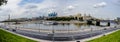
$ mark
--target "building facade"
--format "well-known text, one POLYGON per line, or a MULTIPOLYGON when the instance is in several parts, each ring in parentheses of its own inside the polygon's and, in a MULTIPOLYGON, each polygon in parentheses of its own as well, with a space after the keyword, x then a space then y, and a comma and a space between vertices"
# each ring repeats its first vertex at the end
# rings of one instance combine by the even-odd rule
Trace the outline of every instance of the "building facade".
POLYGON ((57 17, 57 13, 55 12, 51 12, 53 13, 49 13, 48 16, 49 18, 56 17, 57 17))
POLYGON ((79 20, 84 20, 84 21, 88 20, 93 19, 91 15, 89 15, 91 14, 87 15, 85 13, 83 17, 82 14, 78 13, 79 14, 74 15, 74 19, 79 20))

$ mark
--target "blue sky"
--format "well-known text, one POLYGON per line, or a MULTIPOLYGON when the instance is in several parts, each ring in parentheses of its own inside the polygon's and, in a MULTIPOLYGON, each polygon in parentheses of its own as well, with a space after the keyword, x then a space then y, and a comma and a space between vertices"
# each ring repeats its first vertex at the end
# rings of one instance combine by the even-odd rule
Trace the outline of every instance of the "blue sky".
POLYGON ((37 3, 35 4, 43 2, 45 0, 23 0, 18 4, 20 5, 24 5, 28 3, 37 3))
POLYGON ((100 18, 109 19, 107 18, 113 19, 117 17, 120 17, 120 11, 119 13, 120 9, 120 0, 8 0, 8 4, 1 6, 0 11, 0 20, 4 20, 7 19, 7 18, 10 13, 11 17, 12 18, 16 18, 29 17, 27 18, 31 17, 42 16, 47 16, 49 12, 57 12, 59 16, 63 16, 74 15, 78 13, 81 13, 82 15, 86 14, 88 15, 90 14, 95 17, 100 18))

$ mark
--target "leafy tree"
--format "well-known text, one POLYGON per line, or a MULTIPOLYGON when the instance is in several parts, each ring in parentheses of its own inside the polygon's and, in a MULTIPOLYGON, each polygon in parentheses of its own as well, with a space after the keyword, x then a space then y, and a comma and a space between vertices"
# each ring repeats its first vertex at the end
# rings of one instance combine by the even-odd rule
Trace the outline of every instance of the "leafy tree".
POLYGON ((8 0, 0 0, 0 6, 7 3, 8 0))

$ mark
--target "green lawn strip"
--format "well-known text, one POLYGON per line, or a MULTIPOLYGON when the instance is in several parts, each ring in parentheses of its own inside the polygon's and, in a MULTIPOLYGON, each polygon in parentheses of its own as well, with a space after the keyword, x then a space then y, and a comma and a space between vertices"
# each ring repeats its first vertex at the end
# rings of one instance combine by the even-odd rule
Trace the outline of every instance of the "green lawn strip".
POLYGON ((89 42, 120 42, 120 30, 118 31, 117 31, 111 34, 104 36, 103 36, 99 38, 88 41, 89 42))
POLYGON ((22 37, 19 36, 5 31, 0 29, 0 42, 38 42, 33 40, 32 40, 22 37))

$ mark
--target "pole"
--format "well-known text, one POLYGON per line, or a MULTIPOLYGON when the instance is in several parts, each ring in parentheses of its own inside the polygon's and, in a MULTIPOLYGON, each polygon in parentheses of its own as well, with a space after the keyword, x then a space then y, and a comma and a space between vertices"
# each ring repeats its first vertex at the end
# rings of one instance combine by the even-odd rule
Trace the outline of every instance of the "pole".
POLYGON ((93 29, 91 26, 91 36, 92 38, 92 33, 93 29))
POLYGON ((41 27, 39 23, 40 28, 39 29, 39 34, 40 32, 41 27))
POLYGON ((53 38, 52 37, 53 42, 54 42, 54 35, 55 31, 54 33, 54 28, 52 24, 53 31, 52 29, 53 36, 52 34, 53 38))

